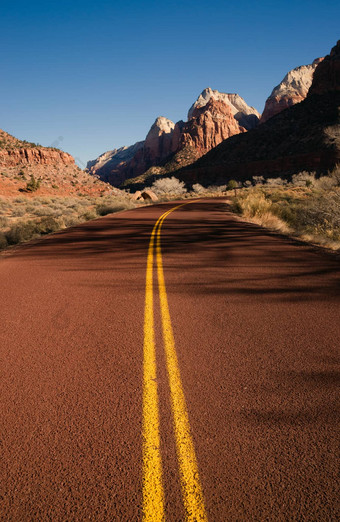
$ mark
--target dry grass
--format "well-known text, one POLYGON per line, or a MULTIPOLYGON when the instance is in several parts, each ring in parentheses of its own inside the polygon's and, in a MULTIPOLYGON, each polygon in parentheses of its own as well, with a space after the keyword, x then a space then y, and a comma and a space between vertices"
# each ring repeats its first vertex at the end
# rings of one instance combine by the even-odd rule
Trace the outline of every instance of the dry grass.
POLYGON ((295 236, 307 241, 338 251, 340 247, 340 174, 338 167, 330 175, 311 181, 313 177, 309 176, 307 184, 302 184, 300 178, 298 184, 296 180, 283 186, 260 185, 244 188, 238 191, 237 196, 233 198, 232 209, 245 219, 270 229, 295 236))
POLYGON ((74 225, 112 213, 127 209, 135 208, 137 204, 132 201, 128 194, 122 193, 118 196, 90 197, 56 197, 38 196, 34 198, 22 196, 14 198, 8 198, 0 197, 0 250, 12 245, 27 241, 74 225))

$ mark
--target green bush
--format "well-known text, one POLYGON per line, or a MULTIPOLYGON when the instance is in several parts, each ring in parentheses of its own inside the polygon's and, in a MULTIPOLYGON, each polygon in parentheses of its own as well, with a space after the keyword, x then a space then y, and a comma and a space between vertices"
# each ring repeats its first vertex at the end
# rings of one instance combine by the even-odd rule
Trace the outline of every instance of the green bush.
POLYGON ((239 185, 237 181, 232 179, 233 180, 229 180, 227 184, 227 190, 232 190, 238 188, 239 185))
POLYGON ((36 180, 33 174, 32 174, 29 182, 27 182, 26 187, 26 191, 31 192, 33 192, 39 189, 40 187, 40 180, 36 180))

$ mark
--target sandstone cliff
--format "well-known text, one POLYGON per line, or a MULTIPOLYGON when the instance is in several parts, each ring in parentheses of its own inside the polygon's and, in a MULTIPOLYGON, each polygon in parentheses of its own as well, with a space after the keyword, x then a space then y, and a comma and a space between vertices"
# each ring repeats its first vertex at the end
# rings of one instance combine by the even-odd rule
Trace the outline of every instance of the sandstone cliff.
POLYGON ((319 173, 326 172, 340 162, 340 41, 329 55, 317 65, 312 85, 307 95, 306 99, 277 114, 253 130, 227 139, 191 165, 173 174, 190 184, 197 182, 207 185, 214 183, 225 183, 230 179, 244 180, 249 179, 254 175, 262 175, 266 177, 281 176, 287 177, 302 170, 316 171, 319 173))
POLYGON ((261 124, 276 114, 287 108, 300 102, 305 99, 312 83, 314 71, 315 71, 318 65, 324 58, 318 58, 311 64, 298 67, 288 72, 280 84, 274 88, 271 94, 266 101, 264 110, 260 120, 261 124))
POLYGON ((87 165, 87 169, 91 175, 98 176, 105 182, 109 182, 113 179, 120 183, 125 179, 123 174, 128 164, 134 157, 140 149, 142 149, 144 145, 144 141, 140 141, 131 146, 112 150, 104 153, 96 159, 88 162, 87 165))
POLYGON ((58 163, 65 165, 74 165, 74 158, 69 154, 54 148, 48 148, 24 141, 19 140, 2 130, 0 130, 0 166, 11 167, 18 165, 32 164, 43 165, 52 165, 58 163))
POLYGON ((9 196, 15 196, 21 191, 25 191, 25 187, 32 176, 40 182, 39 194, 67 195, 80 193, 98 195, 104 193, 111 192, 113 188, 84 172, 76 165, 73 157, 69 154, 55 148, 42 146, 25 141, 19 140, 4 131, 0 130, 0 195, 9 196))
POLYGON ((188 146, 197 150, 198 155, 202 155, 215 147, 224 140, 232 136, 241 132, 246 132, 245 128, 239 125, 239 123, 234 117, 230 105, 221 100, 210 98, 208 102, 202 106, 198 105, 190 111, 190 119, 186 122, 178 122, 174 131, 172 146, 173 152, 177 152, 188 146))
POLYGON ((242 133, 249 129, 256 127, 259 121, 259 113, 253 108, 248 106, 244 100, 236 94, 228 94, 207 88, 201 94, 189 110, 187 122, 180 121, 175 124, 166 118, 158 117, 152 126, 144 142, 140 142, 131 147, 105 153, 96 160, 89 162, 87 167, 90 173, 96 175, 115 186, 119 186, 124 180, 138 176, 146 172, 153 167, 162 167, 167 164, 167 172, 186 164, 189 157, 193 160, 207 152, 227 138, 235 134, 242 133), (118 162, 119 151, 124 151, 128 154, 118 162))
POLYGON ((204 89, 198 98, 190 108, 188 114, 188 122, 194 115, 195 109, 201 108, 207 105, 212 100, 219 101, 229 107, 232 115, 239 124, 241 126, 248 130, 257 126, 260 116, 260 115, 256 109, 247 105, 244 99, 237 94, 223 93, 209 88, 204 89))

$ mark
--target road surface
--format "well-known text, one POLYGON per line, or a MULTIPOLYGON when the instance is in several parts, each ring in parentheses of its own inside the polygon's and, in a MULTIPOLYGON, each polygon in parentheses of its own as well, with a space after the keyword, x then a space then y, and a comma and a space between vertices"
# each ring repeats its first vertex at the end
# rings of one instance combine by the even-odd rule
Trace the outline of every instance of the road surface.
POLYGON ((11 253, 0 256, 1 320, 0 336, 1 378, 0 488, 1 520, 26 521, 106 520, 237 521, 339 520, 338 466, 340 306, 340 259, 240 221, 229 213, 224 200, 208 200, 157 205, 108 216, 23 246, 11 253))

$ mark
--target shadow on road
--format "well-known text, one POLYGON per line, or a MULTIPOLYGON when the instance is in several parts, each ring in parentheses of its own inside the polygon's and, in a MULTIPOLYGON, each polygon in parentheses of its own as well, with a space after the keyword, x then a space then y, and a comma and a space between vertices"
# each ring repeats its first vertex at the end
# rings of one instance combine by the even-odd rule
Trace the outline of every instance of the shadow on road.
MULTIPOLYGON (((202 201, 185 206, 173 213, 165 220, 162 230, 162 249, 169 292, 187 292, 190 286, 196 293, 236 295, 247 297, 263 296, 290 301, 313 298, 323 299, 340 298, 340 264, 338 258, 309 246, 303 246, 298 242, 267 231, 258 226, 237 220, 227 210, 226 203, 213 201, 202 201), (179 270, 183 277, 178 277, 179 270)), ((127 270, 144 270, 150 234, 157 219, 162 213, 174 206, 173 202, 169 204, 142 208, 95 220, 52 235, 47 239, 23 246, 17 251, 16 256, 51 260, 59 264, 61 270, 112 271, 116 265, 127 270)))

